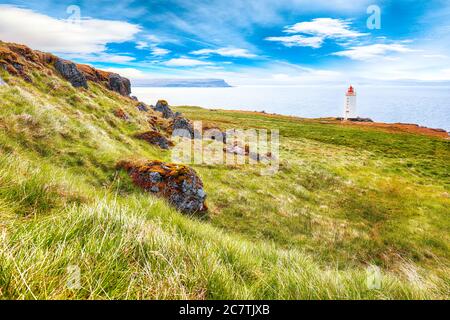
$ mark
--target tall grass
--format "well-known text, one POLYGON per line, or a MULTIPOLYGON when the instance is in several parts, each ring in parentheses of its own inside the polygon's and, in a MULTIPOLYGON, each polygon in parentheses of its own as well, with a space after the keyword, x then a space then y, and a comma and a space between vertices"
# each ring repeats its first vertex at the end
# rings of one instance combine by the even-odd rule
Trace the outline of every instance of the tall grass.
POLYGON ((224 233, 208 225, 182 217, 162 203, 140 196, 124 199, 106 196, 95 200, 91 205, 71 206, 60 212, 35 220, 15 220, 8 223, 1 247, 1 268, 0 285, 4 298, 35 299, 56 299, 65 298, 88 299, 317 299, 430 298, 439 296, 439 291, 433 287, 425 287, 402 281, 388 274, 383 275, 382 288, 378 290, 369 290, 366 283, 367 276, 364 270, 343 272, 333 269, 320 269, 312 260, 295 250, 281 250, 271 245, 260 243, 252 243, 224 233), (79 287, 74 288, 67 285, 70 279, 69 266, 77 266, 81 272, 79 287))
MULTIPOLYGON (((276 176, 262 177, 253 166, 225 167, 194 166, 204 181, 211 211, 207 219, 183 216, 162 200, 143 193, 133 186, 126 174, 116 171, 115 163, 125 158, 170 159, 170 154, 133 138, 134 133, 147 129, 146 115, 138 111, 133 102, 92 83, 89 91, 79 91, 57 78, 35 74, 33 85, 0 72, 0 76, 11 85, 0 87, 0 283, 0 299, 381 299, 413 299, 448 298, 448 204, 445 163, 448 145, 419 138, 414 142, 441 150, 429 156, 438 163, 430 169, 406 168, 390 154, 382 156, 379 151, 396 139, 385 133, 364 133, 352 144, 348 138, 358 132, 294 120, 187 108, 185 112, 192 118, 203 118, 220 126, 230 125, 280 128, 282 133, 281 170, 276 176), (368 289, 366 268, 373 264, 381 267, 382 285, 377 289, 368 289), (131 116, 130 122, 117 118, 112 114, 119 106, 131 116), (376 140, 376 146, 366 147, 363 142, 376 140), (340 135, 340 139, 332 140, 334 134, 340 135)), ((413 163, 424 163, 416 147, 402 144, 401 151, 413 163)))

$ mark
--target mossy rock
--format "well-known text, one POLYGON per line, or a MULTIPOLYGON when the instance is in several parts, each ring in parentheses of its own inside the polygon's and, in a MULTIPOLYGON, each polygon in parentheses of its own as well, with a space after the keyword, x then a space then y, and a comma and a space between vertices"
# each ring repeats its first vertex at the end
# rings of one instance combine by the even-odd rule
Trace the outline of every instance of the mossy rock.
POLYGON ((118 163, 117 168, 126 170, 130 176, 134 184, 146 191, 161 197, 165 198, 175 207, 182 212, 188 214, 202 213, 207 211, 207 207, 205 203, 206 197, 202 181, 193 169, 185 165, 166 163, 159 161, 153 161, 141 163, 123 161, 118 163))

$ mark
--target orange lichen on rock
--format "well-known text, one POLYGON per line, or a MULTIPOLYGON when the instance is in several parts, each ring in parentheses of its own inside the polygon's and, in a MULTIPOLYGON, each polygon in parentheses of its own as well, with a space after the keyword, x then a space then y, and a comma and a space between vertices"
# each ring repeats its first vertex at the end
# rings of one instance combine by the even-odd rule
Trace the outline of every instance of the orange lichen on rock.
POLYGON ((119 118, 125 120, 129 120, 129 116, 128 115, 123 109, 119 108, 115 110, 114 111, 114 115, 119 118))
POLYGON ((32 81, 27 75, 25 71, 25 64, 23 60, 19 55, 14 52, 7 46, 3 46, 3 42, 0 48, 0 66, 11 74, 20 76, 28 81, 32 81))
POLYGON ((27 81, 31 82, 31 78, 28 73, 32 69, 37 69, 41 70, 45 68, 46 65, 54 62, 58 58, 51 54, 33 50, 26 46, 13 43, 0 42, 0 66, 11 74, 21 77, 27 81))
POLYGON ((170 140, 160 133, 156 131, 146 131, 148 132, 141 133, 136 135, 137 138, 144 140, 153 145, 155 145, 163 149, 169 149, 174 144, 170 140))
POLYGON ((98 83, 107 82, 109 81, 109 77, 112 73, 96 69, 93 67, 88 65, 82 64, 77 64, 77 68, 82 72, 83 72, 88 80, 91 81, 98 83))
POLYGON ((0 41, 0 68, 2 68, 14 76, 19 76, 28 82, 32 82, 32 70, 39 70, 45 72, 45 74, 50 75, 56 70, 62 77, 71 82, 74 87, 81 87, 88 88, 86 80, 102 84, 106 88, 119 93, 124 96, 128 96, 130 92, 130 82, 128 79, 116 74, 96 69, 88 65, 78 64, 59 58, 52 54, 30 49, 30 48, 24 45, 12 43, 8 43, 0 41))
POLYGON ((185 165, 166 163, 160 161, 138 162, 122 161, 117 164, 117 168, 126 170, 130 176, 134 184, 140 187, 146 191, 166 199, 181 212, 189 214, 198 213, 207 211, 207 207, 205 203, 206 198, 206 194, 201 180, 193 169, 185 165))
POLYGON ((172 124, 170 120, 166 119, 163 118, 153 114, 148 116, 147 120, 150 127, 152 130, 156 131, 160 130, 169 133, 167 134, 172 134, 172 124))

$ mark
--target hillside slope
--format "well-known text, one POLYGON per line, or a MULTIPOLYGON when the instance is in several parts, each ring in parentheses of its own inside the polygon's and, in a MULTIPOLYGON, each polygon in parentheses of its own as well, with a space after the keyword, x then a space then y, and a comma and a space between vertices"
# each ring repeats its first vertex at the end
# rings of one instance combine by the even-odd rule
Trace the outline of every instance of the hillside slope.
POLYGON ((203 120, 206 126, 270 128, 281 129, 281 171, 276 176, 261 176, 255 166, 193 166, 203 180, 208 197, 209 214, 203 217, 180 214, 165 201, 135 187, 126 173, 116 169, 116 163, 126 159, 170 160, 170 152, 136 138, 136 134, 156 126, 164 133, 169 133, 167 119, 152 109, 142 111, 138 102, 111 89, 107 80, 109 75, 86 77, 87 87, 74 87, 56 71, 53 58, 34 61, 27 59, 28 50, 20 51, 11 61, 6 43, 0 43, 0 62, 9 65, 20 62, 25 68, 0 68, 0 76, 7 84, 0 87, 0 298, 5 299, 320 299, 408 299, 449 298, 449 270, 450 144, 442 139, 405 133, 393 134, 370 128, 348 127, 337 124, 322 124, 316 121, 241 112, 213 111, 189 107, 178 109, 189 118, 203 120), (381 288, 370 288, 367 284, 367 266, 379 265, 382 275, 381 288), (79 270, 79 284, 73 286, 73 269, 79 270))

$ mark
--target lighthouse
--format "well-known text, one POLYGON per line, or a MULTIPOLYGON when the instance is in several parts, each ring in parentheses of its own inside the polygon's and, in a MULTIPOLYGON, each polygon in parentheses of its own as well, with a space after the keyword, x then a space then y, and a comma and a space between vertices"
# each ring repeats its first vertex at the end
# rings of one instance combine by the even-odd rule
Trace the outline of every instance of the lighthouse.
POLYGON ((345 100, 344 115, 344 120, 350 119, 352 118, 356 118, 356 93, 353 87, 351 86, 350 86, 346 94, 345 100))

